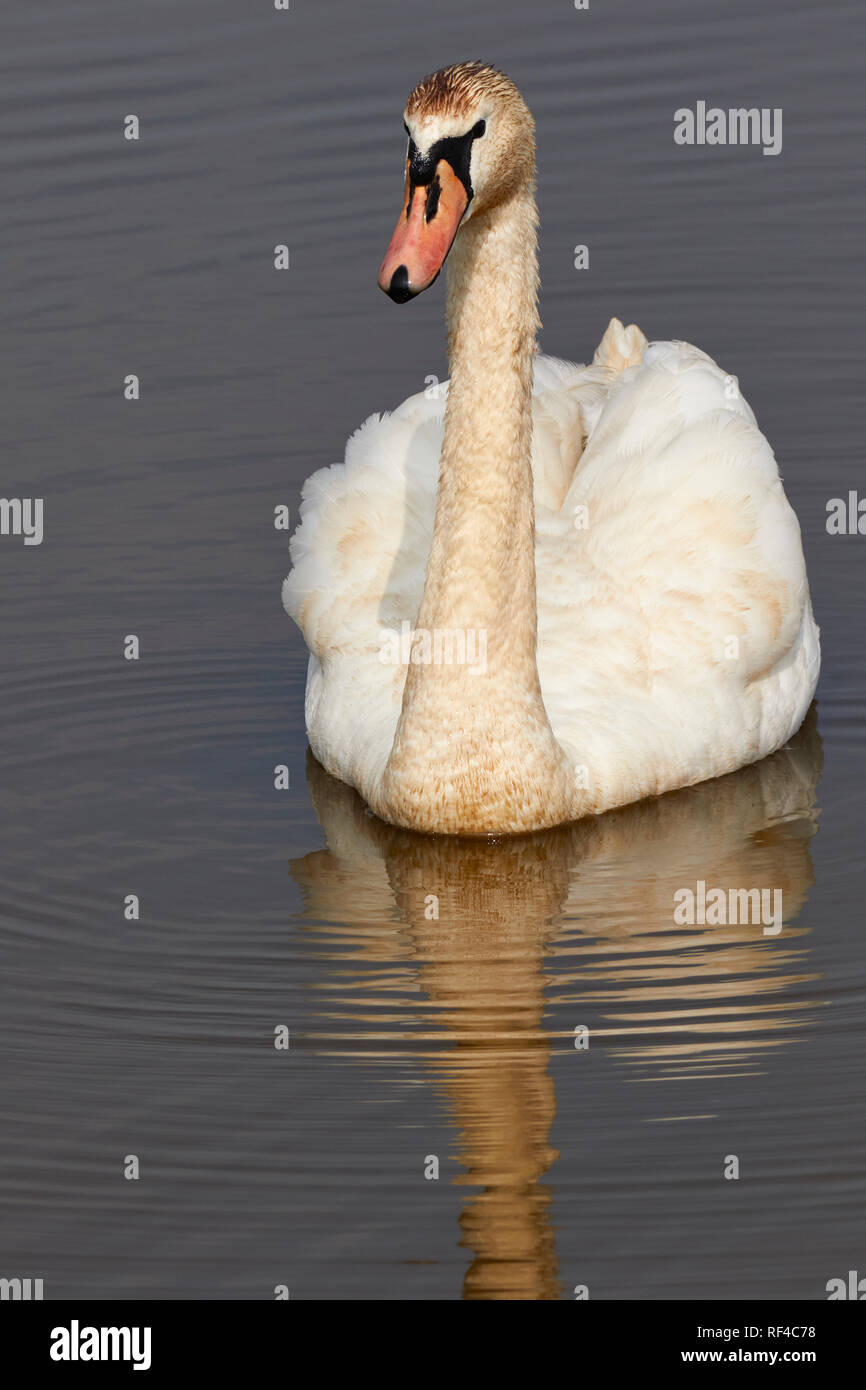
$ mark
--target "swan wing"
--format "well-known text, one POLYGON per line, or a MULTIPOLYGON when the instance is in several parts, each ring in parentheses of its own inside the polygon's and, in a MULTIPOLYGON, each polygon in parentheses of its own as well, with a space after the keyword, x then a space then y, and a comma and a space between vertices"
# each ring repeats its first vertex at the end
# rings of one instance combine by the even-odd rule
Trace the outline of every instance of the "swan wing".
POLYGON ((560 741, 608 780, 606 803, 637 769, 646 769, 646 778, 628 791, 629 798, 718 774, 778 748, 799 724, 815 690, 819 658, 797 519, 785 496, 775 459, 734 379, 689 343, 651 343, 639 361, 616 374, 589 427, 578 465, 559 509, 538 509, 539 674, 550 721, 560 741))
POLYGON ((369 417, 348 441, 343 462, 316 471, 303 486, 300 521, 289 546, 294 567, 283 585, 283 606, 299 625, 311 654, 306 696, 306 724, 313 751, 327 769, 361 790, 382 772, 391 748, 405 680, 405 666, 382 660, 383 632, 401 633, 401 624, 414 618, 420 603, 433 526, 444 403, 432 394, 412 396, 393 412, 369 417))

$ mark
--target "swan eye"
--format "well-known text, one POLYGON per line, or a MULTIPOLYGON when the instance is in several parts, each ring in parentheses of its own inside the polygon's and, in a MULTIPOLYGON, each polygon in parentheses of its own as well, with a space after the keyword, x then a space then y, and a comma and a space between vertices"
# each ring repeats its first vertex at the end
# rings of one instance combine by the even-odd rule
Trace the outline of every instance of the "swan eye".
POLYGON ((480 138, 486 132, 486 121, 482 119, 472 128, 470 135, 472 139, 480 138))

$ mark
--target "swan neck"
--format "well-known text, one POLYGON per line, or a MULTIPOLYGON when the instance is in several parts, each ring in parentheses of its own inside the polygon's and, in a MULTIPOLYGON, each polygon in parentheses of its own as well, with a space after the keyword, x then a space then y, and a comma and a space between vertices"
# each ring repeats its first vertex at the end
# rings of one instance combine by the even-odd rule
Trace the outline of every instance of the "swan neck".
POLYGON ((450 377, 434 529, 415 634, 435 655, 408 666, 401 710, 377 808, 386 818, 417 829, 464 833, 528 829, 567 818, 573 775, 552 732, 543 703, 536 661, 537 626, 532 465, 532 387, 537 317, 537 216, 531 184, 492 211, 476 215, 460 230, 449 260, 447 308, 450 377), (467 660, 436 661, 437 642, 444 651, 445 641, 466 653, 467 660))
POLYGON ((449 382, 434 534, 422 606, 431 624, 471 624, 487 629, 490 654, 519 676, 514 661, 534 666, 536 619, 532 469, 532 384, 537 325, 537 213, 531 185, 497 208, 473 218, 460 230, 449 260, 447 304, 449 382))

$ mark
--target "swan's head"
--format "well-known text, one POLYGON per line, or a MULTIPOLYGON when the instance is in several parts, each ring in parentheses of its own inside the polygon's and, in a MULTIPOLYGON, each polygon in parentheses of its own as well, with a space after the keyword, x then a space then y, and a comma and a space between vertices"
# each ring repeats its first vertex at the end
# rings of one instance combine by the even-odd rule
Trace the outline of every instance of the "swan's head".
POLYGON ((404 204, 379 273, 378 284, 395 301, 401 304, 427 288, 437 277, 461 225, 512 197, 516 190, 534 180, 534 124, 530 113, 514 84, 500 71, 476 61, 447 67, 423 79, 412 92, 403 115, 408 141, 404 204))

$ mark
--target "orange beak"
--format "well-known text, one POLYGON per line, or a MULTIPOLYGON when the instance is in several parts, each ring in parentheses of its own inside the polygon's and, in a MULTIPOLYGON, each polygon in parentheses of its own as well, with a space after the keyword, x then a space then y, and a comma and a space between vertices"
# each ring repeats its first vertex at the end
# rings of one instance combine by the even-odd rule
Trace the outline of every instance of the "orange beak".
POLYGON ((413 183, 408 164, 403 210, 379 271, 378 284, 396 303, 403 303, 429 287, 437 277, 447 256, 469 201, 466 188, 445 159, 439 159, 432 181, 426 184, 413 183))

